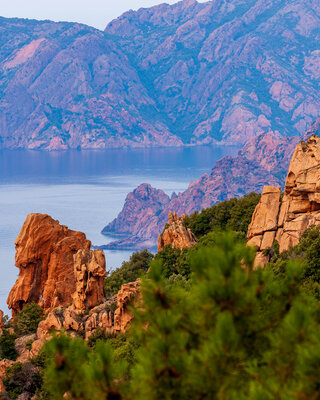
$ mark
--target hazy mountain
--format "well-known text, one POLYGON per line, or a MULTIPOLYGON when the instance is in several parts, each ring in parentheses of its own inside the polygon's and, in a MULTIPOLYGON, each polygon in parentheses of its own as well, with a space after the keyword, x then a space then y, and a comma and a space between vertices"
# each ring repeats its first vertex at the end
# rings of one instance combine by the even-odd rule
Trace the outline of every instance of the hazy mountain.
POLYGON ((183 143, 242 143, 264 131, 279 131, 281 135, 301 135, 311 121, 320 115, 320 93, 319 89, 320 67, 320 5, 318 0, 215 0, 206 3, 186 0, 172 5, 164 5, 128 12, 108 25, 104 32, 80 24, 44 22, 0 18, 0 146, 30 148, 85 148, 135 146, 179 145, 183 143))

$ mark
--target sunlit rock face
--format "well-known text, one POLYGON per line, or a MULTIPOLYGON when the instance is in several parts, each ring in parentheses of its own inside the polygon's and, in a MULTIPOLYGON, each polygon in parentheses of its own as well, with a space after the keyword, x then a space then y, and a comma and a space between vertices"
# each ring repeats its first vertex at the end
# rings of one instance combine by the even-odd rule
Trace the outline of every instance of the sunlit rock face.
POLYGON ((7 302, 14 315, 20 311, 27 303, 36 302, 47 312, 57 307, 73 304, 81 310, 92 307, 103 302, 103 283, 106 269, 104 255, 101 250, 90 250, 91 242, 87 240, 85 234, 77 231, 73 231, 64 226, 60 225, 58 221, 45 214, 29 214, 15 242, 16 248, 15 264, 19 271, 19 277, 9 295, 7 302))
POLYGON ((270 187, 265 187, 260 201, 253 215, 251 223, 248 230, 248 245, 256 247, 258 251, 256 261, 256 265, 265 265, 269 258, 267 255, 263 255, 263 250, 270 248, 276 239, 279 244, 279 248, 280 252, 287 250, 291 247, 297 245, 303 232, 311 226, 320 224, 320 138, 312 134, 307 141, 302 141, 297 145, 290 163, 283 197, 280 203, 280 188, 270 187))
POLYGON ((174 248, 182 249, 191 247, 196 244, 197 240, 195 236, 190 229, 184 226, 183 222, 185 215, 179 216, 174 212, 173 214, 170 210, 169 215, 169 224, 159 236, 158 239, 158 251, 161 251, 166 245, 170 245, 174 248))

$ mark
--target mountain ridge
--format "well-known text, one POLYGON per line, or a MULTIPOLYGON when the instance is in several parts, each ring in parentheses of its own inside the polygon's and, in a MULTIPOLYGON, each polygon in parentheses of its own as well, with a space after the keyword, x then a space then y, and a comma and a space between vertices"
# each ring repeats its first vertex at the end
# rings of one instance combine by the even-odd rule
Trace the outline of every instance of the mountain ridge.
POLYGON ((315 0, 283 1, 239 0, 231 2, 216 0, 205 3, 184 0, 173 5, 162 4, 151 8, 129 11, 107 25, 105 32, 77 23, 42 21, 0 18, 0 147, 57 150, 80 148, 175 146, 203 144, 242 144, 265 131, 279 132, 283 136, 300 136, 320 113, 320 96, 317 88, 319 75, 320 53, 318 44, 320 37, 320 7, 315 0))

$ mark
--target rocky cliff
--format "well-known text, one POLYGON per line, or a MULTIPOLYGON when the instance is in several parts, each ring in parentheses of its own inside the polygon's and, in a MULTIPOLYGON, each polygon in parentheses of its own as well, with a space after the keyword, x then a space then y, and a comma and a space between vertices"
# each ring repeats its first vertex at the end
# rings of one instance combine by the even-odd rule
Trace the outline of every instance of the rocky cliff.
POLYGON ((39 323, 36 333, 20 337, 15 340, 15 346, 18 356, 17 361, 5 360, 0 360, 0 398, 5 392, 5 388, 2 381, 5 376, 6 369, 12 366, 16 363, 28 363, 33 358, 38 355, 41 349, 46 342, 51 339, 54 332, 63 331, 73 337, 79 336, 87 340, 97 333, 101 338, 101 335, 116 334, 127 331, 133 318, 129 305, 133 305, 138 306, 141 299, 140 280, 123 285, 117 295, 91 309, 87 314, 75 308, 73 303, 69 308, 59 307, 49 312, 44 320, 39 323))
POLYGON ((126 13, 109 24, 104 32, 80 24, 0 18, 0 147, 53 149, 122 147, 127 146, 176 146, 185 143, 197 144, 218 143, 242 143, 265 131, 280 132, 284 135, 301 135, 313 119, 319 116, 320 95, 318 89, 320 54, 318 47, 320 36, 320 8, 317 0, 214 0, 202 3, 192 0, 184 0, 172 5, 162 4, 158 6, 126 13))
MULTIPOLYGON (((209 207, 218 202, 235 197, 240 197, 252 191, 261 192, 265 184, 282 186, 285 180, 286 172, 295 147, 299 140, 299 137, 285 138, 271 132, 260 134, 246 144, 235 158, 226 157, 218 161, 213 168, 210 174, 203 174, 196 182, 191 182, 187 190, 177 195, 173 194, 170 199, 162 190, 157 190, 146 184, 141 185, 127 196, 123 209, 117 218, 104 228, 103 232, 126 234, 123 238, 104 247, 108 248, 135 248, 155 247, 157 243, 157 237, 161 233, 166 222, 169 211, 172 210, 181 215, 186 214, 209 207)), ((315 125, 312 129, 316 131, 315 125)))
POLYGON ((159 235, 158 240, 158 251, 161 251, 165 246, 170 244, 174 248, 178 248, 180 249, 189 248, 196 244, 197 240, 195 236, 190 229, 184 226, 183 222, 185 215, 179 216, 174 212, 173 214, 170 210, 168 220, 169 218, 169 224, 165 228, 163 232, 159 235))
POLYGON ((290 164, 285 185, 284 195, 282 201, 280 199, 280 188, 270 187, 265 187, 260 201, 253 215, 251 224, 248 229, 248 245, 256 247, 258 251, 256 261, 256 265, 265 265, 269 258, 263 251, 271 247, 275 239, 279 242, 279 248, 280 252, 287 250, 292 246, 297 245, 303 232, 311 226, 320 224, 320 137, 313 135, 306 142, 302 141, 297 145, 290 164))
POLYGON ((87 240, 84 233, 70 230, 65 226, 60 225, 59 222, 44 214, 29 214, 15 242, 16 248, 15 263, 19 271, 19 277, 9 295, 7 302, 14 315, 18 312, 28 303, 35 302, 42 306, 46 312, 60 306, 64 306, 73 303, 75 307, 81 310, 92 307, 103 302, 103 287, 106 271, 104 253, 100 250, 90 250, 91 242, 87 240))

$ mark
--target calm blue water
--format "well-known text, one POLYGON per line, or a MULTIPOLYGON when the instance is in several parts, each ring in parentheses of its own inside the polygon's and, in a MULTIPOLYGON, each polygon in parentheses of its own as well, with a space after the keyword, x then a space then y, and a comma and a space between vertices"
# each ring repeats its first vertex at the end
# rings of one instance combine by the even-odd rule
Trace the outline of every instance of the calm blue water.
MULTIPOLYGON (((4 150, 0 151, 0 308, 7 312, 6 298, 18 275, 18 270, 14 265, 14 242, 28 213, 39 212, 48 214, 70 228, 84 232, 94 245, 108 244, 112 239, 100 234, 101 229, 116 216, 122 207, 127 193, 143 182, 147 182, 171 195, 173 191, 179 192, 186 189, 190 181, 196 179, 205 172, 209 172, 217 160, 226 155, 237 154, 238 148, 194 147, 193 148, 149 149, 90 151, 45 152, 31 151, 14 151, 4 150)), ((129 259, 131 252, 125 251, 106 251, 107 269, 111 270, 120 266, 123 261, 129 259)))

